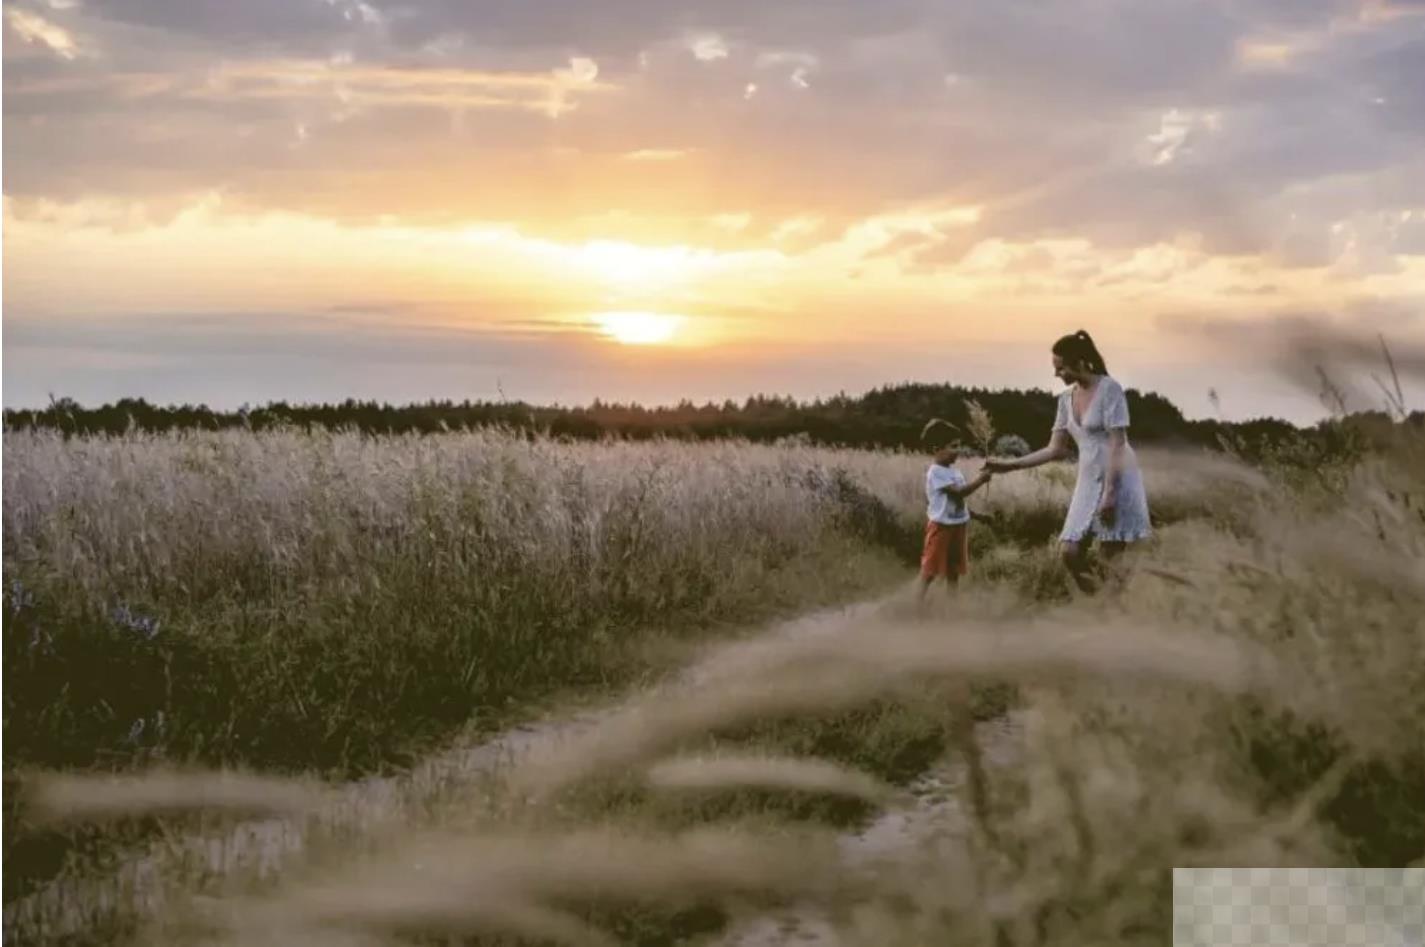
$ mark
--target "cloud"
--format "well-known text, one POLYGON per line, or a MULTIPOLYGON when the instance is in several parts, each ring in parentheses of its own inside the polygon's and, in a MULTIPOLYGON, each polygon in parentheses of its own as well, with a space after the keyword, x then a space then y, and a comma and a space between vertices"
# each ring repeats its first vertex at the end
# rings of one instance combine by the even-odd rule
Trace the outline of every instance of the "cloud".
POLYGON ((309 48, 364 22, 359 9, 370 5, 354 2, 329 2, 325 0, 243 0, 237 3, 226 0, 85 0, 82 7, 86 16, 100 21, 191 37, 200 42, 235 47, 265 46, 287 49, 309 48))
POLYGON ((640 149, 623 154, 625 160, 641 162, 650 162, 673 161, 686 156, 689 152, 683 149, 672 149, 668 148, 660 149, 640 149))
POLYGON ((387 217, 412 223, 517 220, 532 233, 555 234, 600 220, 613 238, 722 241, 802 252, 906 206, 979 206, 969 225, 891 235, 877 253, 889 264, 925 272, 956 266, 974 247, 1084 241, 1112 257, 1196 236, 1206 254, 1253 256, 1303 269, 1336 266, 1342 280, 1386 274, 1421 241, 1417 225, 1381 222, 1425 204, 1418 157, 1425 132, 1425 20, 1416 4, 1323 0, 1257 0, 1250 4, 1204 4, 1199 0, 1057 0, 1018 6, 963 0, 785 0, 614 0, 600 4, 472 4, 457 0, 250 0, 91 0, 75 8, 25 6, 105 53, 68 60, 23 44, 6 56, 7 194, 24 201, 98 199, 165 207, 184 194, 220 192, 228 210, 299 212, 354 223, 387 217), (820 219, 817 234, 775 234, 781 221, 820 219), (736 229, 706 222, 746 213, 756 218, 736 229))
POLYGON ((386 17, 379 9, 362 0, 324 0, 331 6, 340 12, 344 20, 353 23, 359 23, 369 26, 380 26, 386 24, 386 17))
POLYGON ((471 4, 458 0, 416 0, 402 4, 403 15, 392 27, 400 42, 417 45, 442 32, 455 30, 481 36, 485 43, 506 47, 580 48, 597 57, 631 62, 643 48, 673 36, 751 37, 765 47, 788 47, 796 42, 898 29, 925 17, 926 0, 884 0, 873 9, 858 0, 789 0, 779 3, 764 3, 753 0, 611 0, 598 4, 569 4, 553 0, 527 0, 518 4, 471 4))
POLYGON ((729 55, 729 48, 727 42, 719 35, 714 33, 695 36, 688 41, 689 49, 697 60, 701 62, 712 62, 727 59, 729 55))
MULTIPOLYGON (((174 393, 234 366, 217 349, 231 341, 274 391, 293 391, 264 358, 293 374, 319 364, 325 390, 423 392, 422 363, 457 395, 487 354, 525 358, 529 379, 568 375, 560 396, 632 390, 658 373, 668 392, 695 381, 671 368, 609 373, 573 340, 536 328, 546 314, 514 305, 523 335, 440 335, 411 315, 337 340, 311 308, 405 285, 413 296, 452 296, 496 313, 531 285, 634 283, 640 253, 605 251, 583 270, 498 267, 510 258, 450 235, 495 230, 516 235, 520 262, 551 246, 669 246, 760 261, 686 294, 692 311, 738 306, 747 338, 802 320, 857 347, 837 368, 876 384, 912 363, 931 373, 942 306, 1002 343, 1066 312, 1113 310, 1126 333, 1159 308, 1254 317, 1339 306, 1346 320, 1370 317, 1347 301, 1411 302, 1425 268, 1425 5, 1418 0, 1068 0, 999 4, 970 0, 633 0, 479 3, 457 0, 17 0, 5 4, 6 286, 20 305, 135 313, 92 332, 85 359, 161 360, 174 393), (277 320, 231 312, 249 332, 133 321, 190 304, 297 313, 292 355, 264 351, 282 332, 277 320), (899 331, 915 340, 874 362, 869 342, 899 331), (185 246, 214 265, 166 273, 185 246), (197 195, 213 203, 198 221, 184 215, 197 195), (179 333, 187 350, 164 349, 163 328, 179 333), (386 349, 410 370, 382 373, 386 349), (242 221, 302 221, 284 229, 242 221)), ((771 360, 735 378, 724 363, 695 382, 720 395, 781 378, 771 360)), ((84 340, 50 335, 25 350, 76 359, 84 340)), ((111 376, 115 391, 148 383, 136 367, 111 376)), ((1049 383, 1037 348, 1030 377, 1049 383)), ((601 309, 654 307, 620 298, 601 309)))
POLYGON ((516 312, 507 310, 500 324, 459 329, 425 322, 438 308, 378 305, 358 307, 347 306, 335 311, 178 313, 117 315, 95 318, 46 319, 21 315, 6 326, 6 342, 20 350, 29 348, 99 350, 116 355, 143 356, 155 359, 224 358, 243 360, 279 355, 336 362, 377 358, 394 363, 415 361, 421 364, 482 363, 497 358, 512 345, 538 345, 554 335, 592 336, 592 331, 534 315, 536 311, 516 312))
POLYGON ((1184 315, 1161 316, 1157 323, 1164 330, 1206 346, 1215 358, 1269 372, 1304 394, 1326 399, 1328 410, 1338 407, 1341 400, 1348 411, 1381 410, 1388 404, 1383 385, 1394 392, 1393 366, 1410 407, 1420 408, 1425 392, 1425 326, 1419 309, 1405 305, 1362 302, 1332 313, 1317 311, 1282 312, 1265 319, 1246 320, 1184 315))
POLYGON ((8 7, 5 11, 5 22, 14 36, 27 45, 38 46, 63 60, 74 60, 82 54, 79 44, 69 31, 39 15, 17 7, 8 7))
POLYGON ((86 94, 115 97, 128 102, 162 99, 230 104, 259 100, 314 101, 359 106, 398 106, 456 108, 510 108, 546 111, 555 102, 568 109, 572 96, 610 91, 611 85, 597 82, 598 67, 590 60, 576 57, 569 66, 542 73, 498 72, 444 68, 405 68, 357 65, 341 60, 260 60, 213 66, 200 73, 115 73, 54 77, 12 83, 6 93, 22 98, 86 94))
POLYGON ((571 372, 598 361, 599 340, 593 329, 556 324, 537 316, 506 312, 509 323, 499 328, 457 328, 425 325, 400 308, 373 312, 261 311, 198 314, 172 313, 57 319, 7 313, 5 345, 16 356, 17 370, 5 375, 6 405, 43 405, 48 391, 92 404, 124 397, 144 397, 161 402, 200 402, 230 407, 246 402, 282 399, 313 401, 366 397, 408 401, 437 397, 495 397, 498 377, 527 379, 528 368, 539 365, 542 371, 571 372))
POLYGON ((556 71, 556 76, 576 85, 590 85, 596 80, 599 73, 598 65, 594 60, 587 57, 577 56, 571 58, 567 68, 556 71))
POLYGON ((1196 134, 1217 132, 1221 126, 1220 114, 1213 112, 1198 114, 1182 112, 1176 108, 1162 114, 1158 131, 1147 136, 1145 141, 1149 148, 1145 158, 1153 167, 1173 163, 1180 155, 1191 152, 1191 140, 1196 134))

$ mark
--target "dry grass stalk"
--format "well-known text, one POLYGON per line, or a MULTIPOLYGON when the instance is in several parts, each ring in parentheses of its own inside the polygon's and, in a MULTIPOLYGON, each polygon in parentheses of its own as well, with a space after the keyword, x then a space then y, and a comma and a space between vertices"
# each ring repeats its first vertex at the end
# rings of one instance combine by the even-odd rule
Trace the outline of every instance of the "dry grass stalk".
POLYGON ((976 399, 966 399, 965 404, 968 418, 967 425, 969 434, 982 456, 988 457, 992 452, 996 434, 996 430, 990 413, 976 399))
POLYGON ((513 784, 537 797, 597 775, 624 772, 675 749, 679 744, 724 729, 752 723, 763 719, 822 714, 856 706, 871 698, 885 686, 885 679, 868 674, 854 675, 841 668, 826 668, 797 675, 772 671, 743 680, 727 682, 684 695, 656 698, 631 707, 570 747, 556 747, 529 760, 512 775, 513 784))
POLYGON ((94 777, 54 773, 33 776, 26 781, 26 797, 36 821, 91 821, 201 811, 251 815, 299 814, 316 810, 327 796, 321 789, 309 783, 234 772, 198 772, 158 771, 137 775, 94 777))
POLYGON ((619 715, 569 747, 559 747, 531 761, 515 776, 517 784, 537 797, 599 774, 623 772, 695 738, 766 718, 826 714, 847 709, 925 678, 973 680, 1053 680, 1086 676, 1108 680, 1157 681, 1208 687, 1221 693, 1273 692, 1274 668, 1263 652, 1228 638, 1123 625, 1076 630, 1059 625, 1032 630, 1009 631, 994 625, 957 627, 954 632, 883 621, 842 632, 768 648, 763 653, 764 669, 737 679, 647 701, 619 715))
POLYGON ((715 828, 666 837, 595 828, 558 834, 536 831, 498 835, 448 834, 419 838, 357 868, 334 873, 321 882, 289 888, 269 902, 237 902, 223 906, 222 917, 240 939, 294 932, 316 927, 408 934, 496 932, 573 944, 604 944, 607 938, 561 911, 558 906, 599 903, 683 905, 741 897, 772 898, 828 896, 842 884, 832 837, 822 833, 787 833, 784 838, 715 828))
POLYGON ((888 624, 853 635, 830 636, 801 644, 803 656, 816 660, 836 659, 864 672, 874 671, 901 680, 926 676, 1022 680, 1089 676, 1111 680, 1153 680, 1203 686, 1225 693, 1240 693, 1256 688, 1270 689, 1272 664, 1265 653, 1227 637, 1198 634, 1179 630, 1149 628, 1119 621, 1077 629, 1058 624, 1011 631, 998 626, 959 626, 951 633, 917 626, 888 624))
POLYGON ((649 769, 647 777, 652 786, 666 790, 722 791, 744 789, 783 790, 853 797, 872 802, 882 802, 892 797, 895 790, 868 774, 817 759, 800 759, 765 756, 716 756, 679 758, 662 761, 649 769))

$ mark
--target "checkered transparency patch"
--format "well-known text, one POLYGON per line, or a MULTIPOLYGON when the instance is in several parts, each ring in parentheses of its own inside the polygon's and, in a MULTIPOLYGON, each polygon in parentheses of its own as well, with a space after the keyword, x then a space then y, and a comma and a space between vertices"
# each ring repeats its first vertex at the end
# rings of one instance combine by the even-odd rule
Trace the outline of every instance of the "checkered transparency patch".
POLYGON ((1397 869, 1297 869, 1215 868, 1211 869, 1174 869, 1174 947, 1425 947, 1425 868, 1397 869))

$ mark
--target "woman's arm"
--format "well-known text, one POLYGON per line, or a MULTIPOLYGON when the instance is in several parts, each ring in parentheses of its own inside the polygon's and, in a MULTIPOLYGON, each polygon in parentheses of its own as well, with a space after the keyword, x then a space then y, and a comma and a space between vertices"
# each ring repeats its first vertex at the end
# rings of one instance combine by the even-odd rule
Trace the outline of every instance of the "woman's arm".
POLYGON ((1117 494, 1123 472, 1128 461, 1127 430, 1129 423, 1129 412, 1125 393, 1117 382, 1106 378, 1099 384, 1110 384, 1109 389, 1105 392, 1106 400, 1104 411, 1105 426, 1108 430, 1107 458, 1103 488, 1099 505, 1100 520, 1111 526, 1116 514, 1117 494))
POLYGON ((1101 518, 1107 523, 1111 522, 1115 511, 1118 486, 1126 463, 1126 429, 1116 428, 1109 431, 1108 448, 1108 455, 1105 474, 1105 481, 1100 503, 1101 518))
POLYGON ((1061 430, 1053 432, 1049 445, 1040 450, 1013 460, 989 461, 985 466, 992 472, 1031 469, 1062 458, 1069 454, 1067 434, 1061 430))
POLYGON ((1116 491, 1122 474, 1126 466, 1127 444, 1126 430, 1120 428, 1109 431, 1107 475, 1107 490, 1116 491))

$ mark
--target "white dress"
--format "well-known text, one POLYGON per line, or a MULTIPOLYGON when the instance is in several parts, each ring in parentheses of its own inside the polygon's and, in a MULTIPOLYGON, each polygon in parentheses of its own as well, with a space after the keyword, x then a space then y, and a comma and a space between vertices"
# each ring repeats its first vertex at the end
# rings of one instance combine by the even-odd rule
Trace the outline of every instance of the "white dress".
POLYGON ((1122 386, 1110 376, 1102 376, 1080 421, 1073 412, 1072 387, 1059 395, 1054 431, 1067 431, 1078 446, 1078 473, 1076 485, 1060 539, 1066 542, 1079 542, 1090 536, 1101 542, 1128 542, 1147 538, 1151 532, 1150 516, 1141 470, 1131 445, 1125 443, 1124 464, 1116 496, 1116 515, 1111 526, 1101 524, 1098 513, 1108 469, 1111 430, 1129 428, 1128 406, 1122 386))

